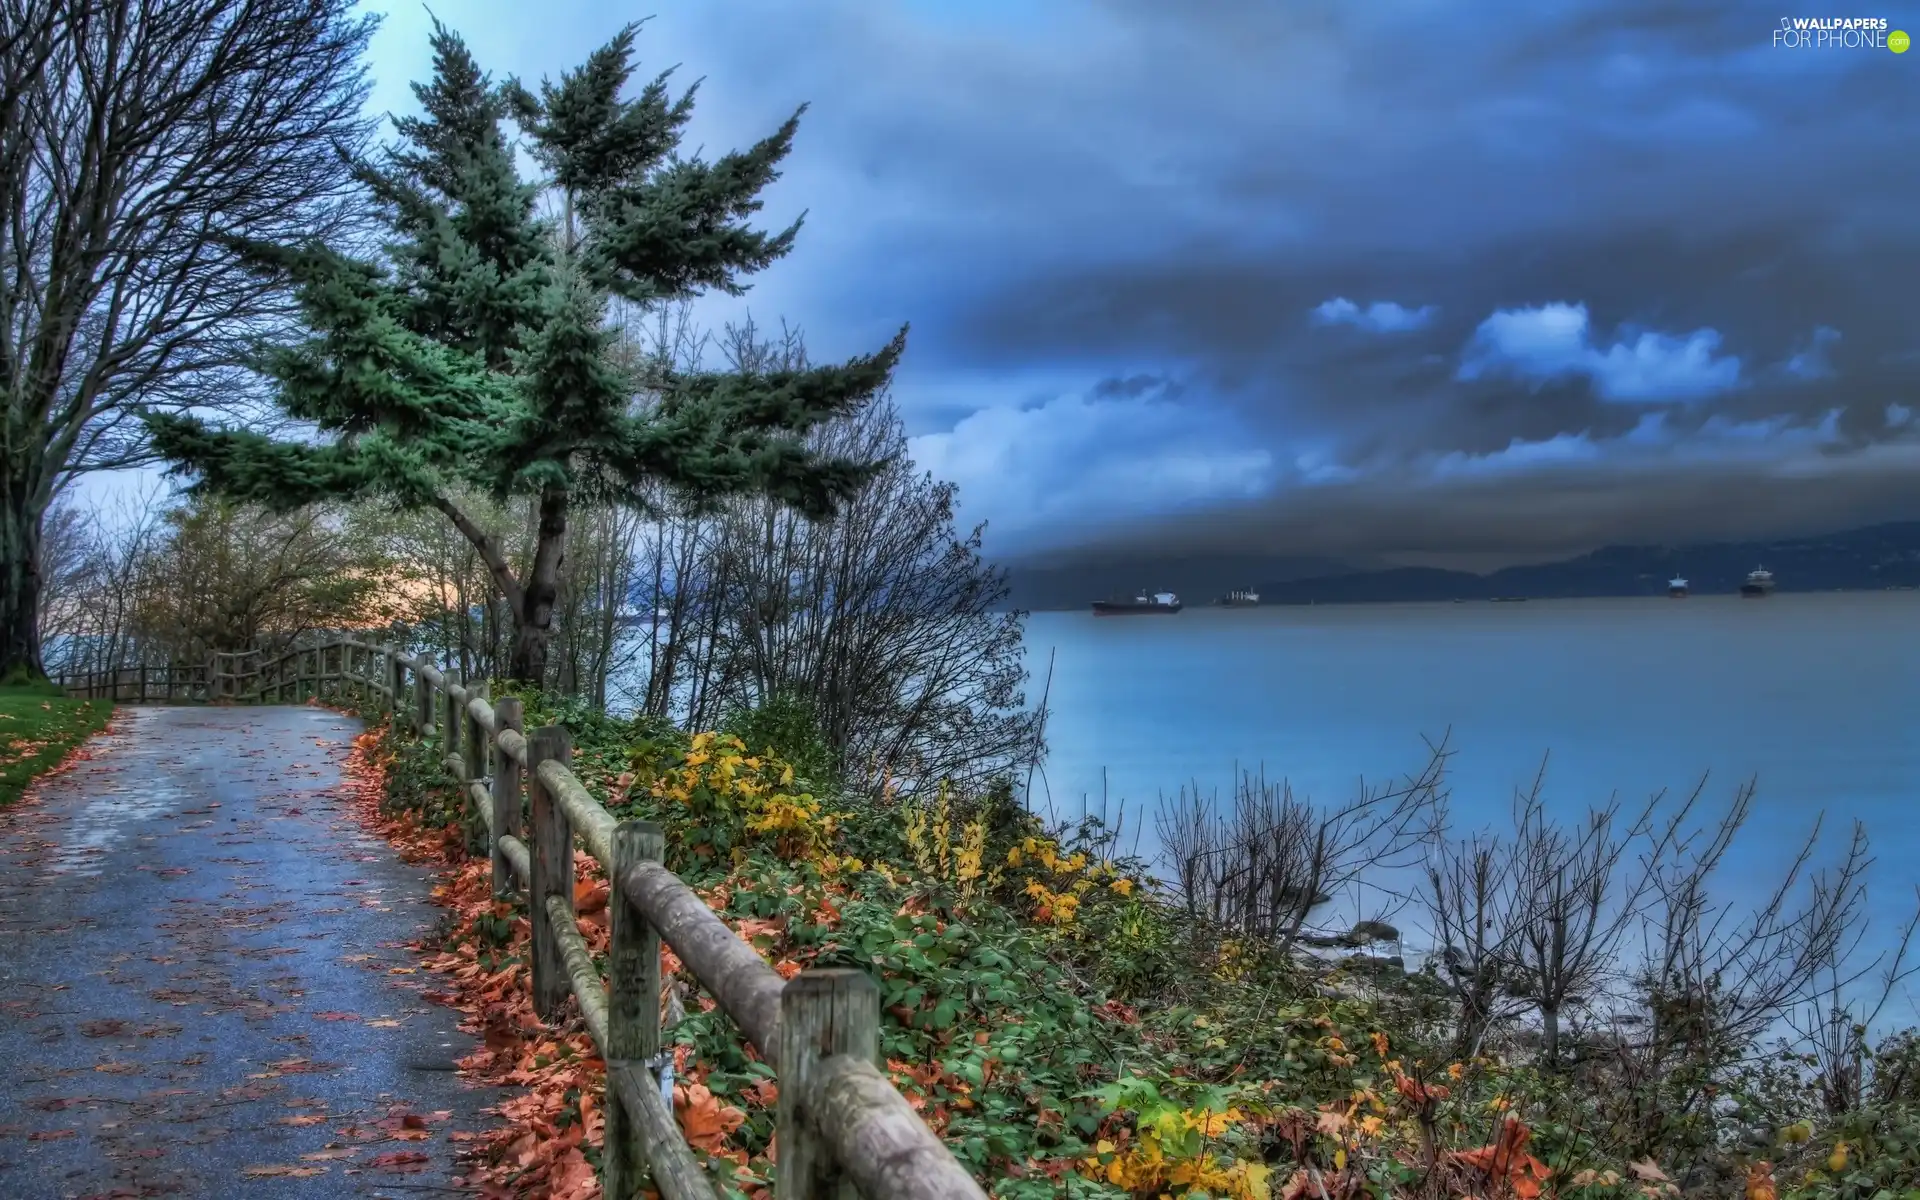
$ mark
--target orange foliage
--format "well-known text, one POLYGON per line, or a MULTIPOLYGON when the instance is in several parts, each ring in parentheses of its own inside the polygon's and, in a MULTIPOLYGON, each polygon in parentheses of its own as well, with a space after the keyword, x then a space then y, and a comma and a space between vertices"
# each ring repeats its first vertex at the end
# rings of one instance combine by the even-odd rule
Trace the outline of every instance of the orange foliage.
MULTIPOLYGON (((473 1137, 463 1183, 490 1196, 529 1200, 599 1200, 599 1184, 584 1151, 603 1145, 605 1067, 577 1014, 549 1027, 532 1010, 529 973, 531 926, 492 894, 490 863, 465 857, 461 830, 423 828, 412 813, 394 817, 382 812, 392 754, 383 731, 358 737, 345 768, 347 790, 361 823, 390 840, 406 861, 435 863, 443 868, 433 899, 452 913, 451 951, 417 945, 428 956, 423 966, 446 977, 447 990, 426 995, 464 1014, 463 1028, 482 1040, 482 1046, 458 1062, 464 1076, 483 1084, 516 1088, 518 1093, 496 1106, 503 1127, 473 1137), (508 917, 506 942, 485 952, 487 930, 508 917)), ((745 1112, 717 1098, 704 1083, 709 1067, 692 1061, 691 1046, 675 1047, 674 1108, 690 1145, 746 1166, 745 1153, 728 1145, 728 1138, 745 1123, 745 1112)), ((597 860, 577 852, 574 898, 579 929, 594 954, 604 953, 609 941, 609 885, 597 860)), ((818 952, 814 947, 785 947, 786 924, 780 921, 734 918, 728 923, 785 977, 797 973, 818 952)), ((748 1092, 749 1102, 771 1109, 777 1100, 777 1086, 763 1079, 748 1092)), ((661 978, 666 991, 683 968, 676 954, 662 946, 661 978)), ((715 911, 724 912, 730 895, 724 883, 702 897, 715 911)), ((840 916, 830 897, 822 900, 814 920, 831 927, 840 916)), ((714 1003, 706 994, 692 998, 704 1010, 714 1003)), ((845 887, 831 886, 830 895, 844 895, 845 887)))
MULTIPOLYGON (((448 990, 426 995, 464 1014, 463 1028, 481 1038, 483 1046, 458 1062, 464 1076, 488 1084, 521 1089, 495 1107, 504 1126, 473 1136, 462 1183, 489 1195, 534 1200, 597 1200, 601 1190, 583 1149, 600 1146, 605 1119, 597 1100, 604 1090, 604 1068, 587 1032, 576 1018, 550 1030, 533 1013, 525 966, 531 931, 524 919, 512 921, 497 971, 480 960, 479 924, 513 911, 492 897, 489 863, 466 858, 459 828, 424 828, 411 812, 394 818, 381 811, 392 754, 381 731, 360 735, 345 767, 346 787, 361 822, 393 843, 406 861, 434 863, 444 867, 434 901, 453 912, 458 949, 430 955, 423 965, 447 978, 448 990)), ((605 946, 605 886, 582 871, 576 898, 591 913, 579 923, 591 946, 605 946)))
POLYGON ((1525 1151, 1532 1133, 1519 1119, 1509 1116, 1494 1143, 1478 1149, 1452 1152, 1449 1157, 1454 1163, 1483 1171, 1496 1186, 1503 1182, 1519 1200, 1536 1200, 1541 1194, 1543 1185, 1553 1173, 1546 1165, 1525 1151))

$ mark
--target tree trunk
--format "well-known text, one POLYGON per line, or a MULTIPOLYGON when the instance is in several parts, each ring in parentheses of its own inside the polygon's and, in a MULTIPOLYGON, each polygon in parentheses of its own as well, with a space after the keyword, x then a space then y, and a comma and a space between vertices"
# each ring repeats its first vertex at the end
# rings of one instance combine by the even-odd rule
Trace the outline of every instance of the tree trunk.
POLYGON ((42 512, 33 495, 31 483, 9 472, 0 475, 0 680, 18 682, 45 678, 38 625, 42 583, 38 572, 42 512))
POLYGON ((1559 1033, 1560 1035, 1558 1007, 1551 1008, 1543 1007, 1541 1011, 1543 1020, 1543 1058, 1549 1070, 1557 1069, 1558 1063, 1559 1033))
POLYGON ((537 688, 545 686, 553 620, 568 523, 569 494, 562 489, 548 489, 540 498, 536 546, 520 605, 515 612, 515 638, 508 673, 512 681, 537 688))

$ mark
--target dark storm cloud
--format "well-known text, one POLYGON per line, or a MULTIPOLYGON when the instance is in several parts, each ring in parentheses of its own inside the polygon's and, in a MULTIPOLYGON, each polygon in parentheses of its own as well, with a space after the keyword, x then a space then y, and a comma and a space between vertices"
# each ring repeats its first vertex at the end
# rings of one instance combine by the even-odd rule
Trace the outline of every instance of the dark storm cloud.
MULTIPOLYGON (((1001 550, 1170 537, 1345 554, 1533 554, 1616 538, 1752 532, 1750 524, 1919 514, 1909 461, 1920 405, 1920 263, 1919 54, 1773 47, 1780 8, 1629 0, 1515 0, 1466 6, 1415 0, 1096 0, 1058 4, 733 0, 677 8, 646 28, 642 54, 705 77, 694 138, 717 150, 758 138, 802 99, 814 103, 768 218, 810 210, 795 256, 766 274, 746 303, 802 323, 817 354, 870 350, 904 318, 915 330, 898 388, 922 463, 959 481, 969 514, 992 517, 1001 550)), ((1920 8, 1868 13, 1920 31, 1920 8)), ((603 26, 584 3, 555 25, 603 26)), ((560 58, 511 66, 534 76, 566 66, 560 58)))
MULTIPOLYGON (((1920 112, 1910 64, 1886 52, 1774 50, 1772 9, 1674 14, 1668 5, 1481 7, 1378 36, 1394 18, 1327 8, 1308 19, 1260 5, 1168 6, 1108 5, 1175 41, 1173 63, 1229 62, 1291 34, 1343 68, 1321 125, 1256 120, 1195 135, 1238 145, 1192 181, 1197 192, 1232 197, 1249 224, 1237 241, 1202 234, 1174 252, 1026 271, 967 312, 957 353, 1020 361, 1156 352, 1184 365, 1190 393, 1229 408, 1279 452, 1308 437, 1364 478, 1317 490, 1280 487, 1268 500, 1177 522, 1182 535, 1322 551, 1422 548, 1528 552, 1591 541, 1797 520, 1866 519, 1919 512, 1904 473, 1859 452, 1914 434, 1887 416, 1920 397, 1913 298, 1920 248, 1912 216, 1920 191, 1916 159, 1893 150, 1920 112), (1591 318, 1582 351, 1595 367, 1547 379, 1493 371, 1462 379, 1460 354, 1494 313, 1557 303, 1583 306, 1591 318), (1593 444, 1575 463, 1551 456, 1464 489, 1427 471, 1434 459, 1524 451, 1557 438, 1593 444), (1377 330, 1308 319, 1330 299, 1355 312, 1383 301, 1435 314, 1417 328, 1377 330), (1793 480, 1757 502, 1751 493, 1773 471, 1793 480)), ((1170 91, 1208 86, 1198 75, 1166 81, 1170 91)))

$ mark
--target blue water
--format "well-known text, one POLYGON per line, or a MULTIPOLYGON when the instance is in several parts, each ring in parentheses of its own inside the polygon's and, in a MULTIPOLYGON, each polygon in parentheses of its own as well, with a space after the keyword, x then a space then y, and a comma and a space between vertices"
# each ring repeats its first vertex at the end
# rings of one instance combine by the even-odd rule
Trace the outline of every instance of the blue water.
POLYGON ((1876 856, 1868 891, 1878 919, 1869 945, 1879 945, 1912 908, 1920 860, 1920 592, 1578 601, 1189 609, 1176 615, 1096 618, 1089 613, 1039 613, 1029 619, 1028 644, 1036 700, 1053 656, 1044 780, 1035 782, 1036 805, 1065 817, 1122 810, 1143 855, 1154 856, 1154 800, 1187 784, 1227 793, 1236 770, 1260 767, 1315 799, 1343 799, 1423 766, 1425 737, 1450 744, 1450 809, 1457 833, 1507 823, 1515 788, 1529 783, 1546 754, 1548 810, 1572 818, 1617 794, 1629 807, 1662 789, 1687 793, 1706 776, 1707 815, 1718 814, 1744 779, 1759 783, 1752 818, 1729 857, 1723 887, 1735 899, 1772 881, 1824 811, 1829 856, 1840 853, 1851 820, 1867 823, 1876 856))

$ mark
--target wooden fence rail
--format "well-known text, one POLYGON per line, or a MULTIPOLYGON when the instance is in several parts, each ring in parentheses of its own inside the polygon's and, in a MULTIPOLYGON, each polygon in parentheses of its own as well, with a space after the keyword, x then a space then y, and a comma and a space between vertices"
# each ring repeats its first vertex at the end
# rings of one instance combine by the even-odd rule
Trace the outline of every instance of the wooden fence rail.
POLYGON ((717 1191, 673 1118, 670 1057, 662 1044, 660 946, 668 945, 776 1073, 776 1200, 984 1200, 985 1194, 878 1067, 879 997, 873 978, 859 970, 815 969, 785 981, 664 864, 665 832, 654 822, 617 821, 572 771, 569 732, 558 725, 524 732, 519 700, 490 701, 481 687, 451 679, 433 665, 391 647, 340 639, 245 665, 240 655, 202 670, 195 699, 258 701, 346 698, 349 690, 384 704, 398 730, 440 737, 444 768, 465 794, 470 850, 491 857, 495 891, 527 895, 533 933, 532 990, 536 1013, 549 1020, 571 994, 607 1065, 606 1197, 630 1200, 649 1184, 668 1200, 714 1200, 717 1191), (576 838, 606 870, 610 883, 611 940, 605 979, 595 966, 574 912, 573 855, 576 838))

